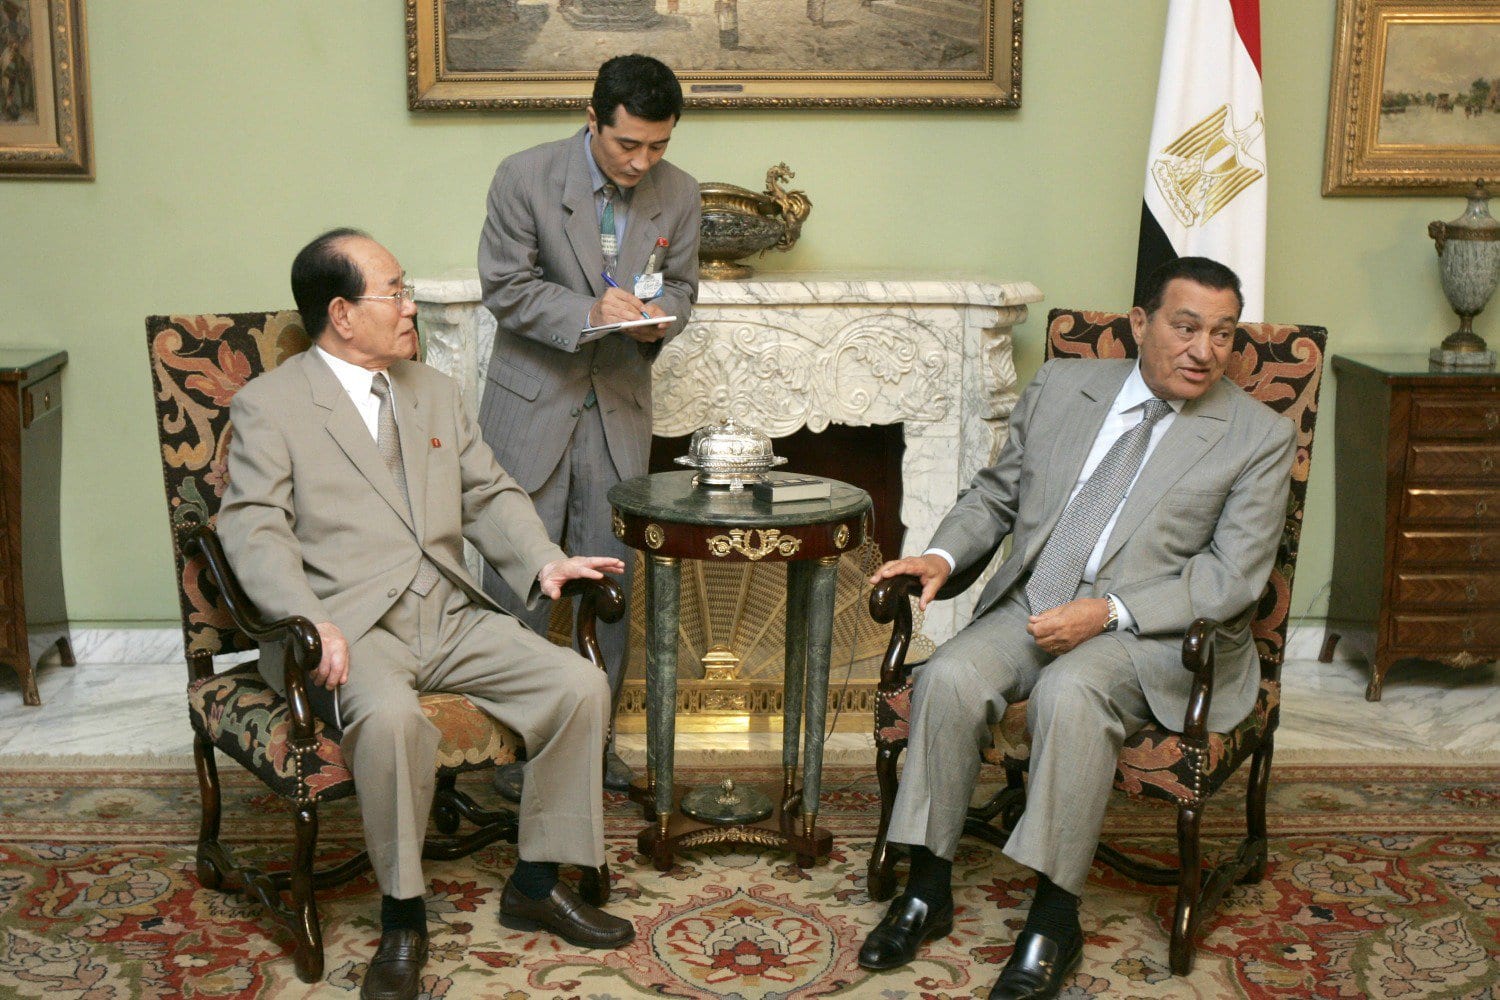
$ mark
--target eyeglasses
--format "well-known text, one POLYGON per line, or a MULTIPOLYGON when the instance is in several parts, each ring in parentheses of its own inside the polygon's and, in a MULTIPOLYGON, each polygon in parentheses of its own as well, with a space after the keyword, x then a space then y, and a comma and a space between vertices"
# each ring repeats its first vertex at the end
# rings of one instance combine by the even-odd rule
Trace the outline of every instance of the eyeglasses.
POLYGON ((415 301, 415 289, 413 283, 407 282, 402 285, 400 290, 397 294, 389 295, 359 295, 351 298, 358 300, 394 300, 398 303, 415 301))

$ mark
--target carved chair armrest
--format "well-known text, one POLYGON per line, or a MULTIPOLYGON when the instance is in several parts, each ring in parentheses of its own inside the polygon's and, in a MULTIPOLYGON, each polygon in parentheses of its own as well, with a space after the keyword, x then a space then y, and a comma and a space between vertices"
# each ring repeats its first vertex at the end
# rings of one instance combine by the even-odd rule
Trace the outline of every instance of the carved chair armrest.
POLYGON ((1181 656, 1183 668, 1194 675, 1181 732, 1185 739, 1202 745, 1207 739, 1207 720, 1212 694, 1215 660, 1215 640, 1219 627, 1219 622, 1200 617, 1191 623, 1184 637, 1181 656))
POLYGON ((880 691, 895 692, 905 683, 908 671, 905 661, 912 637, 913 627, 910 598, 921 595, 921 581, 918 576, 909 574, 888 578, 874 585, 869 598, 870 615, 878 624, 892 624, 891 638, 881 666, 880 691))
POLYGON ((314 718, 307 697, 307 675, 322 660, 321 640, 313 623, 301 615, 273 621, 264 619, 244 592, 235 575, 214 529, 207 525, 197 525, 185 532, 180 541, 185 557, 202 559, 206 573, 217 589, 236 627, 257 642, 281 641, 284 652, 284 674, 286 693, 292 720, 292 741, 305 744, 314 738, 314 718))
POLYGON ((597 620, 612 623, 619 621, 624 614, 624 599, 622 587, 613 577, 607 575, 599 579, 578 578, 566 581, 561 590, 564 597, 580 596, 575 623, 576 648, 599 669, 606 669, 597 638, 597 620))

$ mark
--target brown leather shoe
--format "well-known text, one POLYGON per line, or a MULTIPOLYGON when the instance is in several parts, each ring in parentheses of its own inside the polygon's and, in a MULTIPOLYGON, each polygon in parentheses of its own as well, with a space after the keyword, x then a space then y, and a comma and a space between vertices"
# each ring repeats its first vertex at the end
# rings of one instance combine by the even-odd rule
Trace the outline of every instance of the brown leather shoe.
POLYGON ((630 921, 610 915, 585 901, 565 883, 559 882, 548 896, 539 900, 532 899, 515 887, 512 880, 508 880, 501 896, 499 922, 508 929, 528 931, 542 929, 550 930, 575 947, 590 949, 620 947, 634 940, 635 930, 630 921))
POLYGON ((409 929, 401 929, 384 932, 361 985, 360 995, 363 1000, 413 1000, 418 996, 421 972, 428 956, 428 939, 425 933, 409 929))

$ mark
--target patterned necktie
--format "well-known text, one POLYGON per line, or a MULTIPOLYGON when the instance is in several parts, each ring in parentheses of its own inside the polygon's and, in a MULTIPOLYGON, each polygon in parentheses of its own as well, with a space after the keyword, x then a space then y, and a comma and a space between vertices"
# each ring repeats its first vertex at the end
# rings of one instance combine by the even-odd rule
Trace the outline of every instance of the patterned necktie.
POLYGON ((1172 410, 1169 403, 1153 397, 1145 403, 1145 415, 1141 422, 1117 439, 1094 470, 1088 481, 1068 505, 1053 529, 1033 567, 1025 591, 1032 613, 1039 614, 1073 600, 1092 552, 1108 522, 1125 497, 1143 461, 1155 425, 1172 410))
MULTIPOLYGON (((410 496, 404 466, 402 450, 395 421, 388 379, 384 372, 377 372, 372 380, 371 393, 379 399, 377 426, 377 448, 384 463, 398 486, 410 509, 410 496)), ((440 573, 436 566, 424 555, 415 578, 410 588, 420 596, 426 596, 438 580, 440 573)))
POLYGON ((618 254, 618 241, 615 222, 615 201, 620 189, 612 182, 606 181, 601 189, 605 200, 600 218, 600 242, 606 272, 613 277, 616 270, 618 254))

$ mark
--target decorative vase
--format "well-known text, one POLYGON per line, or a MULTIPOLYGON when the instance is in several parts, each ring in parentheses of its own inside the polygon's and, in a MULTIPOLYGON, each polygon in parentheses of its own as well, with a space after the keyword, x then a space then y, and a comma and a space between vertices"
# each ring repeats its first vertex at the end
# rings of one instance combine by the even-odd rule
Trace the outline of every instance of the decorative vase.
POLYGON ((783 162, 767 170, 765 191, 760 194, 732 184, 712 182, 699 184, 702 203, 699 256, 701 276, 712 279, 746 278, 754 272, 750 266, 737 262, 740 258, 774 249, 781 252, 789 251, 799 239, 802 225, 813 206, 803 191, 787 191, 780 185, 796 176, 783 162))
POLYGON ((1494 367, 1496 360, 1495 352, 1488 350, 1485 341, 1473 332, 1473 318, 1482 311, 1500 280, 1500 223, 1489 215, 1487 192, 1483 181, 1479 181, 1469 196, 1466 211, 1450 222, 1435 221, 1429 224, 1428 233, 1435 242, 1443 291, 1450 305, 1459 316, 1460 324, 1430 355, 1432 363, 1443 367, 1464 368, 1494 367))

